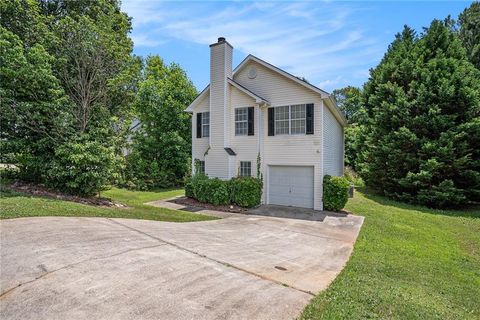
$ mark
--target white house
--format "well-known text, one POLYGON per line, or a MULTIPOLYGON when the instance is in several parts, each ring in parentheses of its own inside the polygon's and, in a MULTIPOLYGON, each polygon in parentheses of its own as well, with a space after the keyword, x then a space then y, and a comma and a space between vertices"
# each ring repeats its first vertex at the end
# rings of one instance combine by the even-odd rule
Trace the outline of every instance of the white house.
POLYGON ((232 71, 232 55, 233 47, 223 38, 218 38, 218 42, 210 45, 210 85, 205 88, 185 111, 192 113, 192 167, 196 158, 200 163, 200 169, 210 177, 228 179, 240 175, 257 175, 257 161, 259 160, 259 172, 263 175, 264 187, 262 199, 263 203, 322 209, 322 181, 324 175, 342 175, 344 168, 344 130, 346 119, 336 105, 335 100, 326 92, 250 54, 232 71))

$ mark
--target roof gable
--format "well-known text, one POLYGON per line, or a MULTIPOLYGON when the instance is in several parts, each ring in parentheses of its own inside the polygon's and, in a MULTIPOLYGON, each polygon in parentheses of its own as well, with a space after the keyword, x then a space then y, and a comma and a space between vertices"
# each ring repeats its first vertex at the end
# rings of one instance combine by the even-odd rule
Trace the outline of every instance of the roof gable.
MULTIPOLYGON (((333 97, 327 92, 305 81, 300 79, 293 75, 269 63, 250 54, 233 70, 233 77, 247 66, 250 61, 253 61, 283 76, 320 95, 321 99, 325 101, 327 106, 332 112, 342 126, 347 126, 347 121, 344 115, 338 107, 333 97)), ((268 105, 269 102, 250 90, 240 85, 232 79, 228 78, 229 83, 245 93, 249 95, 257 101, 257 103, 264 103, 268 105)), ((188 107, 185 111, 192 113, 197 104, 209 90, 209 84, 188 107)))

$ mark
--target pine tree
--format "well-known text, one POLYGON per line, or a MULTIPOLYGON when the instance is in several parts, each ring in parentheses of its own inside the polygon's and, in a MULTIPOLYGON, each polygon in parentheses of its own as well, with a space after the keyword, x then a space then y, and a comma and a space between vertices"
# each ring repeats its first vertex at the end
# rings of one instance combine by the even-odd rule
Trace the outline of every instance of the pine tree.
POLYGON ((480 76, 478 70, 470 63, 457 35, 448 27, 448 22, 434 20, 420 37, 416 37, 413 31, 406 27, 392 44, 379 66, 371 72, 371 78, 365 86, 364 98, 369 118, 366 146, 362 158, 362 173, 368 185, 385 194, 406 201, 420 203, 436 207, 454 206, 478 199, 480 188, 479 120, 480 114, 480 76))
POLYGON ((467 56, 472 63, 480 70, 480 2, 474 1, 469 8, 467 8, 460 14, 459 19, 459 35, 463 45, 467 52, 467 56))

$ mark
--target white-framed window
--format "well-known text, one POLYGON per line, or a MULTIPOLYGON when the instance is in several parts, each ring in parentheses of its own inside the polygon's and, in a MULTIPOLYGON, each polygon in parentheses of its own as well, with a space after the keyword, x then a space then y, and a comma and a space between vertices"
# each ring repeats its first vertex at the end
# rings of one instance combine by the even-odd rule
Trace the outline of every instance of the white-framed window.
POLYGON ((205 161, 199 161, 198 173, 205 174, 205 161))
POLYGON ((289 134, 289 106, 280 106, 275 108, 275 133, 276 135, 289 134))
POLYGON ((306 106, 305 104, 302 104, 298 105, 291 105, 290 108, 290 123, 291 125, 290 134, 305 134, 306 132, 306 106))
POLYGON ((237 136, 244 135, 248 135, 248 109, 247 107, 243 107, 241 108, 236 108, 235 111, 235 135, 237 136))
POLYGON ((210 127, 210 116, 209 118, 210 113, 209 112, 205 112, 203 113, 202 114, 202 137, 209 137, 210 127))
POLYGON ((283 106, 275 107, 275 135, 285 135, 306 134, 306 104, 299 104, 297 105, 283 106))
POLYGON ((248 177, 251 176, 251 162, 249 161, 240 161, 240 176, 244 177, 248 177))

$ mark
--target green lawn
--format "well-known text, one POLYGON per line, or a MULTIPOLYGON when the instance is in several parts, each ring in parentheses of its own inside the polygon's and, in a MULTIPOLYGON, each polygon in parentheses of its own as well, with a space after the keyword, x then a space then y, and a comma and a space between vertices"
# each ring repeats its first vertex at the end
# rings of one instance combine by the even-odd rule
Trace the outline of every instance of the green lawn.
POLYGON ((178 189, 149 192, 130 191, 122 189, 114 188, 106 192, 102 192, 102 197, 106 197, 122 203, 127 204, 130 208, 105 208, 92 206, 66 201, 30 196, 11 191, 8 188, 2 187, 0 202, 0 219, 37 216, 60 216, 93 217, 130 218, 176 222, 185 222, 211 220, 217 218, 181 211, 177 211, 145 205, 145 202, 164 199, 183 194, 183 190, 178 189))
POLYGON ((302 319, 358 319, 371 318, 394 319, 480 319, 480 208, 461 211, 440 211, 402 204, 379 197, 358 193, 348 203, 347 210, 366 217, 353 253, 345 269, 325 292, 315 297, 303 312, 302 319))

